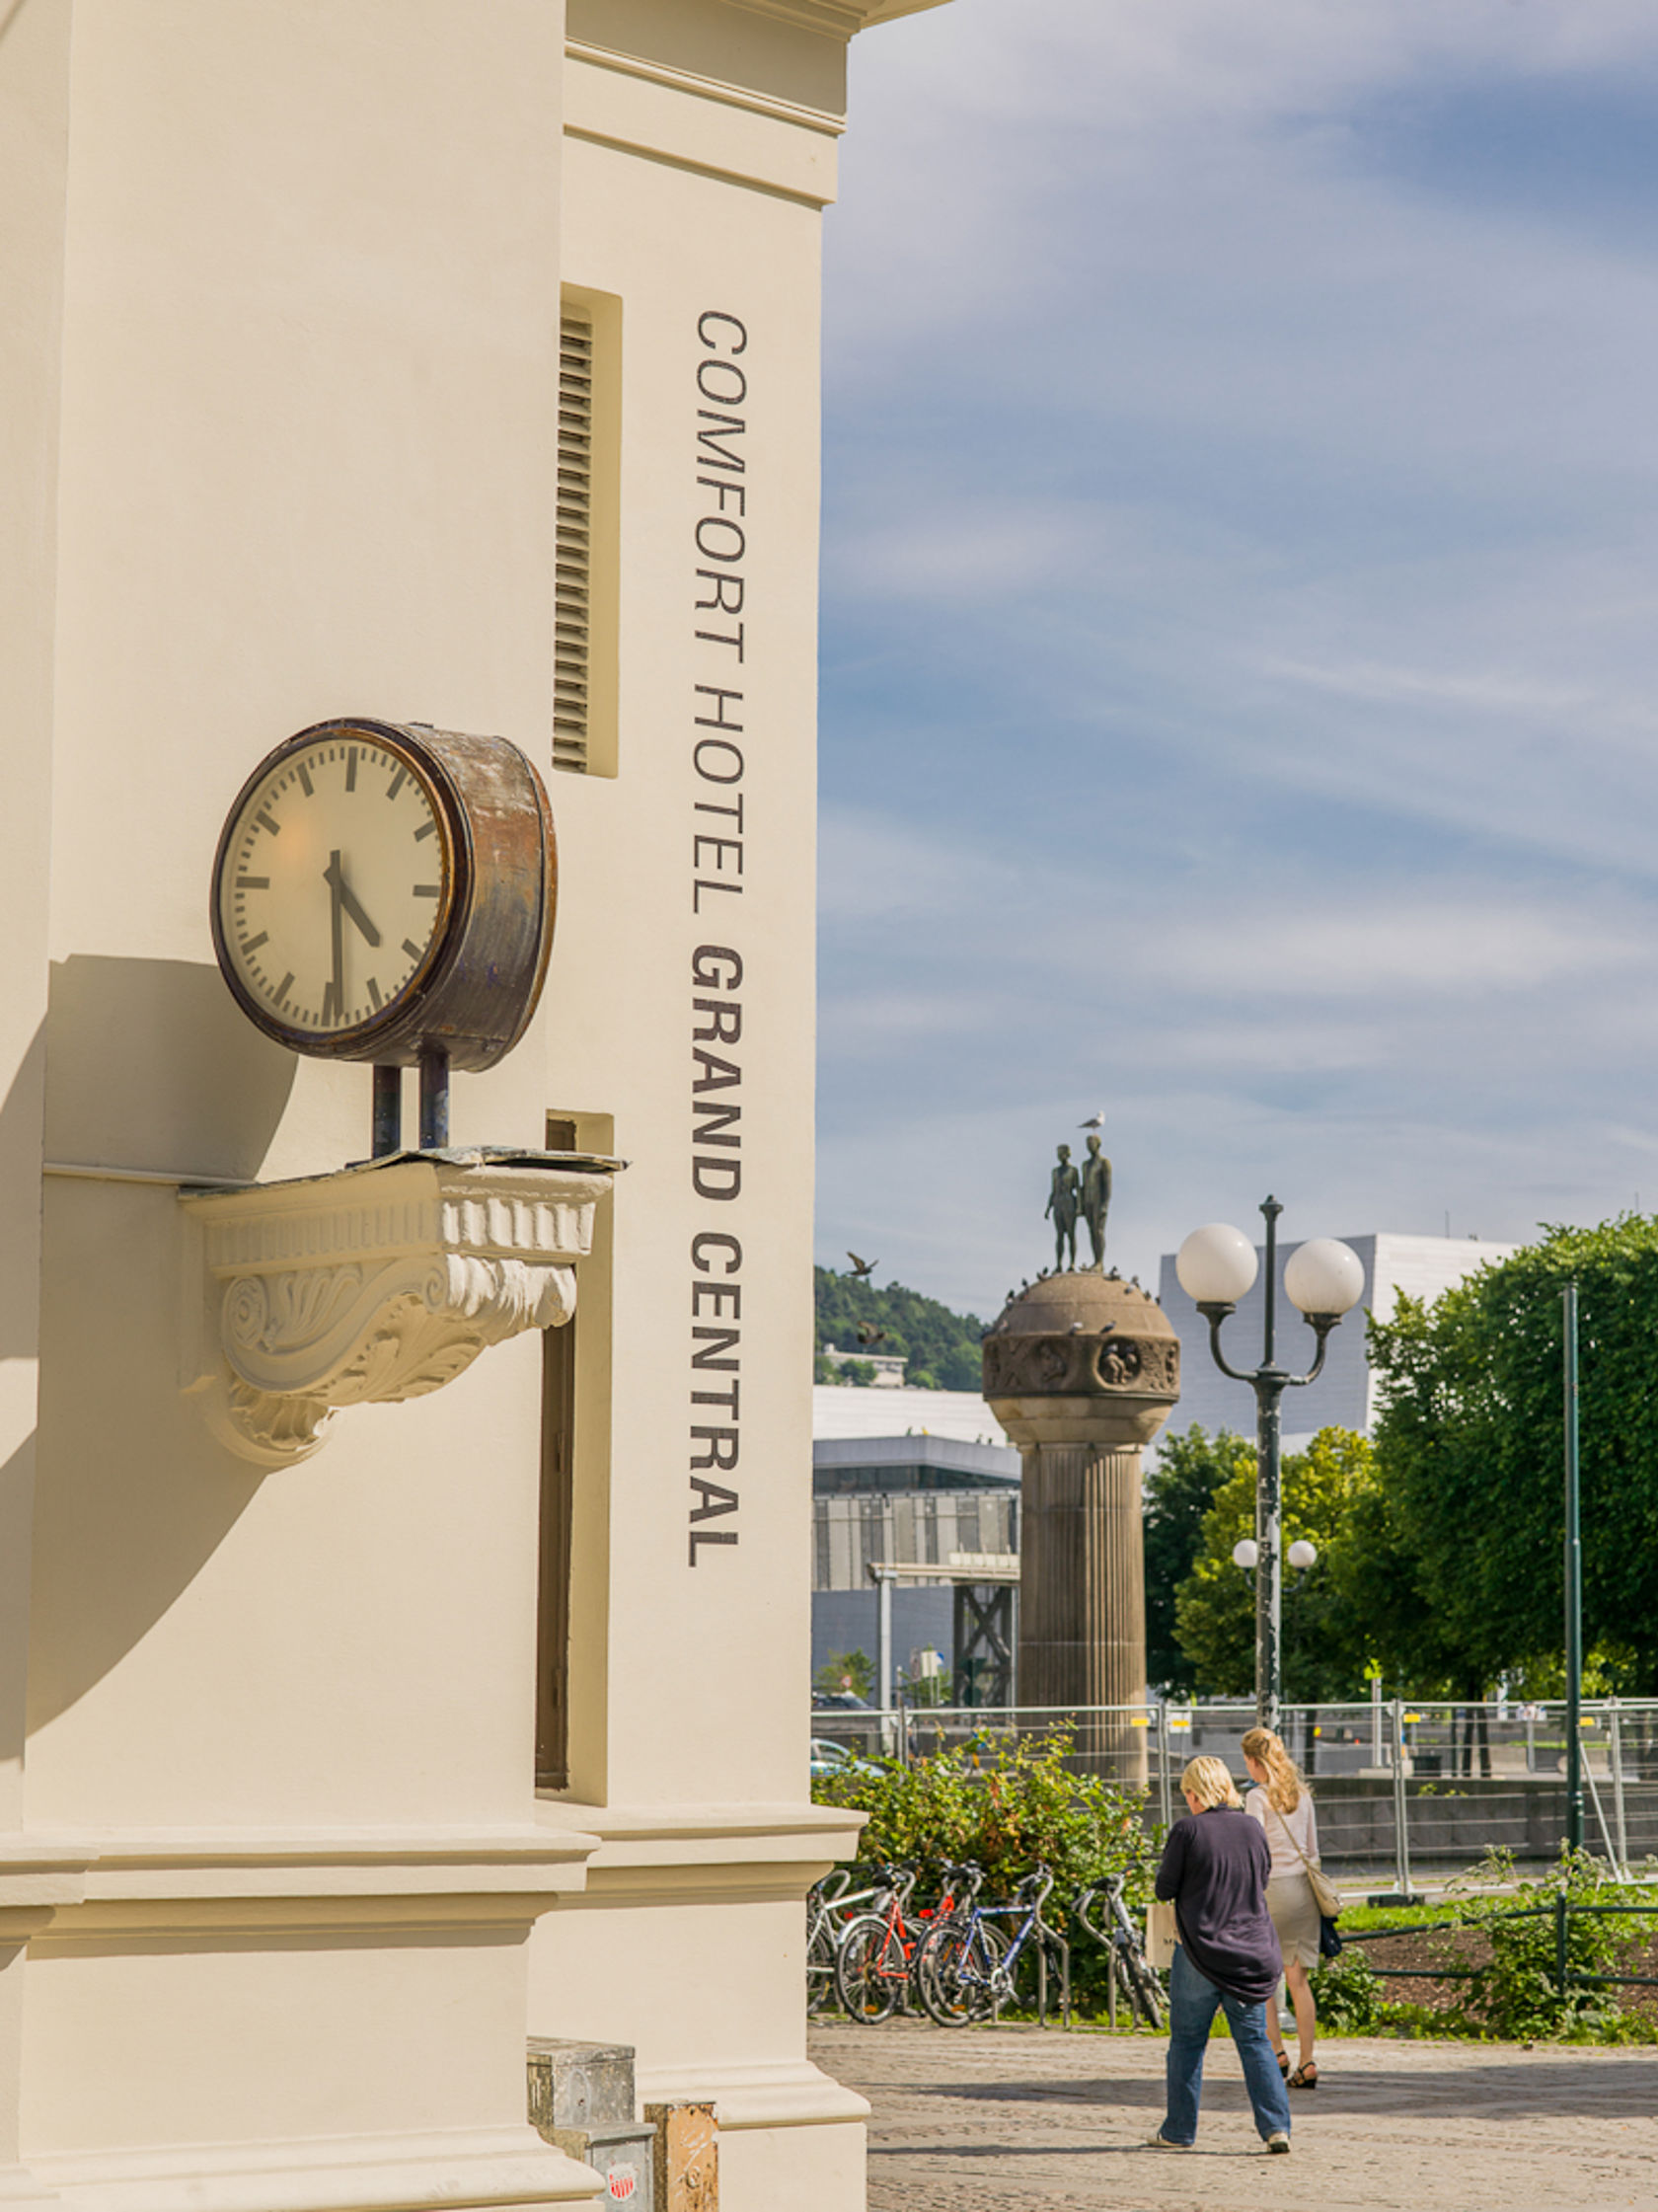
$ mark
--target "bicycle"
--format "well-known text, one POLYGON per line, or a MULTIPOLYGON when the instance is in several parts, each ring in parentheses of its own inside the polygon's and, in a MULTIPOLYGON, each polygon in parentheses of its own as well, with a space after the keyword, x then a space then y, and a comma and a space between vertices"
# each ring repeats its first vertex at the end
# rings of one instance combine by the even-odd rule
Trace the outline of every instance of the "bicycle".
POLYGON ((849 1895, 852 1879, 851 1869, 838 1867, 822 1877, 807 1894, 806 2008, 809 2016, 819 2012, 832 1994, 841 1916, 850 1907, 878 1894, 874 1888, 849 1895))
POLYGON ((849 1887, 857 1869, 834 1869, 808 1891, 806 1989, 808 2014, 815 2014, 836 1994, 835 1967, 841 1941, 857 1909, 885 1898, 887 1891, 881 1879, 855 1891, 849 1887))
POLYGON ((1042 1907, 1054 1884, 1053 1873, 1040 1866, 1020 1883, 1010 1905, 985 1907, 975 1903, 936 1927, 924 1940, 916 1966, 916 1984, 926 2011, 938 2024, 951 2026, 996 2017, 1019 1993, 1016 1983, 1022 1964, 1034 1964, 1036 1977, 1035 2010, 1045 2025, 1049 1961, 1060 1969, 1065 2025, 1070 2026, 1069 1946, 1061 1933, 1042 1920, 1042 1907), (998 1919, 1020 1919, 1011 1938, 995 1925, 998 1919))
POLYGON ((1166 2021, 1167 2004, 1162 1985, 1145 1952, 1141 1935, 1124 1902, 1125 1877, 1119 1873, 1081 1892, 1072 1905, 1073 1914, 1085 1931, 1108 1952, 1108 2018, 1111 2028, 1116 2027, 1119 1991, 1127 2001, 1131 2021, 1137 2026, 1142 2019, 1152 2029, 1160 2028, 1166 2021), (1109 1924, 1101 1929, 1091 1916, 1091 1909, 1103 1898, 1109 1924))
POLYGON ((943 1890, 938 1906, 919 1908, 912 1918, 908 1907, 919 1874, 912 1864, 882 1869, 888 1886, 876 1911, 844 1925, 835 1958, 835 1987, 838 1999, 850 2018, 872 2025, 899 2009, 909 2011, 915 1963, 927 1929, 919 1925, 952 1912, 975 1895, 983 1877, 980 1869, 970 1866, 944 1868, 943 1890))

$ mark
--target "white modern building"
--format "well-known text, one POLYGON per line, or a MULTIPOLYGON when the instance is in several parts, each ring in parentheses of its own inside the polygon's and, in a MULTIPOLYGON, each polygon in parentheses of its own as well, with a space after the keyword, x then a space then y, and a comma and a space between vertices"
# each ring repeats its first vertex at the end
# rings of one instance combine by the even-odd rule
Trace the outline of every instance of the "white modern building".
MULTIPOLYGON (((1364 1265, 1365 1289, 1358 1306, 1331 1335, 1325 1368, 1315 1384, 1287 1393, 1282 1407, 1285 1446, 1298 1449, 1319 1428, 1332 1425, 1370 1433, 1378 1411, 1376 1379, 1367 1352, 1366 1315, 1392 1319, 1399 1295, 1430 1303, 1480 1267, 1509 1257, 1519 1247, 1477 1240, 1375 1232, 1344 1238, 1364 1265)), ((1252 1436, 1256 1414, 1251 1391, 1221 1373, 1211 1354, 1209 1326, 1179 1285, 1172 1254, 1162 1256, 1159 1300, 1181 1340, 1181 1395, 1168 1426, 1177 1433, 1197 1423, 1210 1433, 1224 1429, 1252 1436)), ((1264 1248, 1256 1248, 1260 1268, 1254 1285, 1223 1328, 1222 1346, 1234 1367, 1254 1368, 1262 1358, 1265 1296, 1264 1248)), ((1299 1246, 1280 1245, 1276 1320, 1278 1360, 1293 1372, 1304 1372, 1316 1354, 1314 1335, 1282 1292, 1282 1268, 1299 1246)))

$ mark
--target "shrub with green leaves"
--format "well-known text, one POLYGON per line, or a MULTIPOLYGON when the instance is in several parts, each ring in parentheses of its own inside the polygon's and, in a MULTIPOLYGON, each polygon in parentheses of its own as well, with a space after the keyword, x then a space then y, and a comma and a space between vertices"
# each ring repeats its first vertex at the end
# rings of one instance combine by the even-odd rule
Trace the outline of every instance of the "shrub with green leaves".
POLYGON ((1320 2027, 1329 2032, 1365 2033, 1378 2026, 1384 2007, 1384 1984, 1363 1948, 1350 1945, 1333 1959, 1321 1962, 1310 1975, 1320 2027))
POLYGON ((1038 1864, 1057 1877, 1044 1916, 1072 1944, 1073 2001, 1081 2017, 1102 2016, 1106 2008, 1106 1955, 1073 1921, 1069 1906, 1081 1891, 1114 1873, 1125 1874, 1130 1910, 1143 1913, 1160 1845, 1142 1823, 1142 1797, 1096 1774, 1078 1771, 1078 1756, 1068 1735, 1007 1737, 988 1733, 966 1744, 901 1764, 884 1760, 872 1771, 822 1776, 813 1781, 814 1799, 867 1814, 860 1855, 863 1861, 913 1860, 923 1870, 918 1895, 936 1894, 943 1866, 972 1860, 986 1869, 984 1902, 1003 1901, 1038 1864))
POLYGON ((1471 1900, 1462 1910, 1464 1924, 1483 1927, 1491 1946, 1490 1961, 1473 1971, 1463 2010, 1469 2024, 1505 2040, 1605 2033, 1620 2019, 1617 1988, 1573 1983, 1572 1975, 1613 1974, 1623 1951, 1648 1926, 1636 1915, 1616 1910, 1620 1894, 1606 1881, 1606 1869, 1583 1852, 1565 1854, 1545 1882, 1520 1882, 1511 1897, 1471 1900), (1555 1910, 1556 1897, 1563 1897, 1568 1909, 1561 1930, 1555 1910), (1562 1935, 1566 1977, 1563 1987, 1559 1971, 1562 1935))
POLYGON ((963 1746, 913 1760, 908 1766, 882 1760, 872 1772, 822 1775, 813 1784, 814 1799, 867 1814, 860 1857, 866 1861, 914 1860, 929 1884, 948 1863, 973 1859, 987 1870, 987 1893, 1009 1891, 1039 1863, 1056 1875, 1056 1897, 1068 1897, 1114 1872, 1126 1873, 1137 1900, 1143 1903, 1156 1851, 1141 1822, 1141 1797, 1096 1774, 1078 1771, 1073 1743, 1068 1736, 1003 1738, 988 1734, 963 1746))

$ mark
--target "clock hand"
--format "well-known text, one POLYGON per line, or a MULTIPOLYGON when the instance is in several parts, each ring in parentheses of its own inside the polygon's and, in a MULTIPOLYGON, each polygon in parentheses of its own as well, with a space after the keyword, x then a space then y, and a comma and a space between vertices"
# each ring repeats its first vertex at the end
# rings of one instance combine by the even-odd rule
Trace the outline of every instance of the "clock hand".
MULTIPOLYGON (((338 849, 331 854, 330 866, 324 873, 331 891, 331 908, 333 975, 329 989, 334 1019, 341 1019, 343 1010, 343 906, 342 902, 343 882, 340 873, 340 855, 338 849)), ((329 1019, 327 998, 325 1004, 325 1020, 329 1019)))
POLYGON ((371 947, 379 947, 382 935, 369 918, 341 874, 338 877, 339 894, 344 910, 348 914, 371 947))

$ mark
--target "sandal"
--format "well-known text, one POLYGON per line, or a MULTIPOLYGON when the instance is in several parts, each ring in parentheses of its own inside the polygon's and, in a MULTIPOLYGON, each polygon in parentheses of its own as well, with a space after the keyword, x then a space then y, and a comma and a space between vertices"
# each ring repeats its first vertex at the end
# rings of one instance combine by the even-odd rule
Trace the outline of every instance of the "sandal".
POLYGON ((1287 2075, 1287 2086, 1291 2089, 1317 2089, 1319 2072, 1316 2060, 1308 2060, 1287 2075))
POLYGON ((1281 2076, 1287 2080, 1291 2072, 1291 2066, 1287 2051, 1280 2051, 1275 2054, 1277 2063, 1281 2076))

